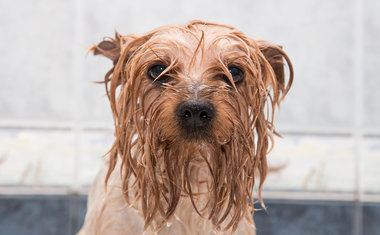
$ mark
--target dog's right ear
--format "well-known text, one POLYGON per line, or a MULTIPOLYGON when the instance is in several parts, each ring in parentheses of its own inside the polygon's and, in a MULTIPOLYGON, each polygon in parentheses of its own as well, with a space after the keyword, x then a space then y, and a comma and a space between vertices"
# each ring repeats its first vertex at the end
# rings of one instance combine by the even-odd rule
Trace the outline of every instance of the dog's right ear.
POLYGON ((108 37, 103 39, 99 44, 92 46, 89 50, 95 55, 102 55, 112 60, 114 65, 117 63, 120 56, 122 43, 123 43, 123 39, 121 35, 117 32, 115 32, 115 38, 110 38, 108 37))

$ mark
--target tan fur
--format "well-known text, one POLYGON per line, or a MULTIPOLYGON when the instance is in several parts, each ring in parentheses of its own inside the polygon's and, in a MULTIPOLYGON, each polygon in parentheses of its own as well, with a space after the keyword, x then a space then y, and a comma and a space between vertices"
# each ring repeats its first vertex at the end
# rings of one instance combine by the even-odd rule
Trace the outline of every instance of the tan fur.
POLYGON ((141 36, 133 35, 122 36, 116 33, 115 38, 106 39, 90 49, 95 54, 101 54, 114 61, 114 67, 106 74, 105 83, 115 122, 115 141, 109 153, 108 170, 103 169, 97 178, 89 197, 87 217, 80 234, 214 234, 219 233, 254 234, 253 213, 253 192, 255 181, 259 179, 258 196, 262 206, 261 189, 268 170, 266 158, 273 141, 272 134, 276 134, 273 124, 274 111, 290 88, 293 78, 293 70, 289 59, 281 47, 265 41, 253 40, 230 26, 197 21, 193 21, 183 26, 165 26, 141 36), (175 114, 179 103, 189 100, 205 100, 213 105, 216 114, 206 131, 189 136, 185 135, 175 114), (165 65, 167 69, 154 81, 148 79, 147 70, 157 63, 165 65), (244 69, 244 81, 236 85, 228 69, 232 65, 244 69), (284 73, 284 59, 287 63, 290 74, 287 84, 284 73), (159 83, 160 78, 168 78, 165 83, 159 83))

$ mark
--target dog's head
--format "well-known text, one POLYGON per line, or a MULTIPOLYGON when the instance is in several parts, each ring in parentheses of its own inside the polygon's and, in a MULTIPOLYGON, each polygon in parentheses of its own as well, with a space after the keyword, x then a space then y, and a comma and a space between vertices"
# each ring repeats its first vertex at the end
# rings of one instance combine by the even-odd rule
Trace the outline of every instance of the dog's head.
POLYGON ((142 36, 132 35, 122 36, 116 33, 115 38, 108 38, 90 49, 95 54, 101 54, 111 59, 115 65, 106 75, 105 80, 106 88, 114 117, 116 140, 110 152, 110 165, 108 176, 113 170, 118 160, 122 162, 123 188, 126 198, 130 202, 131 197, 140 203, 147 227, 154 218, 161 218, 162 224, 166 222, 173 213, 182 197, 189 197, 196 211, 211 220, 216 226, 235 229, 240 220, 245 217, 251 219, 253 210, 252 196, 255 180, 259 180, 259 196, 267 171, 266 155, 272 142, 274 111, 290 88, 293 77, 291 62, 281 47, 265 41, 253 40, 231 26, 195 21, 183 26, 170 26, 159 28, 142 36), (290 75, 287 83, 284 74, 285 61, 288 66, 290 75))

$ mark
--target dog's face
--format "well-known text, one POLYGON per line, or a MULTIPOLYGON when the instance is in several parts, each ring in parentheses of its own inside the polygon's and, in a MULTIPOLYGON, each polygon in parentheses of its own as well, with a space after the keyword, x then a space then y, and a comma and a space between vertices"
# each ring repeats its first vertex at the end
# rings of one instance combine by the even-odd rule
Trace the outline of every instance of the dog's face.
POLYGON ((291 64, 287 56, 280 47, 264 41, 254 41, 230 26, 194 21, 184 26, 163 27, 141 36, 131 35, 123 36, 116 34, 115 39, 107 39, 92 48, 93 54, 102 54, 114 61, 114 67, 106 76, 105 81, 114 116, 116 141, 111 150, 109 175, 118 160, 122 160, 125 194, 127 201, 131 197, 140 202, 147 226, 158 216, 163 223, 173 214, 181 197, 190 197, 195 209, 199 214, 207 216, 217 226, 221 225, 225 228, 235 227, 244 216, 250 217, 250 211, 254 207, 247 202, 253 201, 252 193, 256 178, 260 179, 259 187, 260 191, 267 171, 266 156, 272 138, 274 110, 290 88, 293 75, 291 64), (290 77, 286 86, 284 72, 284 59, 289 67, 290 77))

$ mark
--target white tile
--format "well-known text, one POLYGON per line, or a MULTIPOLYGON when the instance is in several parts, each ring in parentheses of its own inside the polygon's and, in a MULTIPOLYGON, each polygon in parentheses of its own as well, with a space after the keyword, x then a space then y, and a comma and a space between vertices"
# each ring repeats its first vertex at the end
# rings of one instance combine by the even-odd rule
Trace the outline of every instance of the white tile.
POLYGON ((88 186, 92 184, 95 177, 102 165, 107 159, 106 153, 108 152, 112 145, 114 140, 112 131, 107 132, 93 131, 86 131, 81 135, 79 156, 78 161, 78 183, 83 186, 88 186))
POLYGON ((284 167, 275 172, 269 174, 264 186, 265 190, 313 191, 326 192, 353 192, 355 185, 355 167, 354 142, 351 138, 335 137, 297 136, 284 136, 283 139, 276 139, 275 147, 268 157, 270 167, 274 169, 280 166, 284 167))
POLYGON ((36 1, 21 0, 23 1, 0 1, 1 12, 0 17, 0 32, 2 36, 2 42, 0 46, 0 62, 2 66, 0 72, 0 118, 9 119, 65 120, 71 119, 73 115, 72 108, 75 103, 75 96, 73 92, 75 84, 74 57, 72 46, 75 41, 75 28, 76 22, 73 5, 73 1, 50 1, 46 0, 36 1))
POLYGON ((364 19, 363 46, 364 50, 363 55, 363 63, 364 71, 363 75, 364 79, 363 84, 364 104, 364 112, 365 110, 364 121, 365 127, 369 128, 378 127, 380 126, 380 74, 380 62, 379 58, 380 52, 380 13, 379 15, 380 7, 380 2, 376 0, 366 0, 364 3, 364 19))
POLYGON ((112 63, 107 59, 99 56, 95 57, 89 54, 85 59, 83 64, 83 68, 85 71, 83 80, 79 81, 82 91, 80 95, 80 101, 79 103, 80 107, 78 110, 78 115, 81 120, 88 121, 99 121, 109 123, 111 127, 113 124, 112 114, 109 101, 106 95, 106 92, 104 84, 98 84, 94 82, 103 81, 105 75, 112 66, 112 63))
POLYGON ((374 139, 365 139, 363 146, 364 146, 361 159, 360 170, 360 180, 361 188, 362 192, 367 193, 380 193, 380 139, 374 139))
POLYGON ((70 132, 64 131, 31 130, 9 129, 2 129, 0 132, 0 185, 4 185, 21 186, 25 185, 32 186, 68 186, 72 184, 74 179, 74 166, 75 162, 74 155, 74 137, 70 132))

